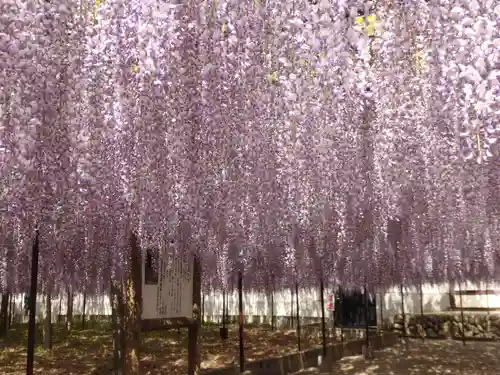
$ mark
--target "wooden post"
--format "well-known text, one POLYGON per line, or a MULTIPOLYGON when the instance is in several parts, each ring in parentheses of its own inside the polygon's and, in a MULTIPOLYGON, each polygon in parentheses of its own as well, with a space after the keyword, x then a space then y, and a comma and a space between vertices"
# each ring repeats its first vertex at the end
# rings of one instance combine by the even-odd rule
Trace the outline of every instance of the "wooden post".
POLYGON ((301 334, 300 327, 301 329, 300 322, 300 314, 299 307, 298 288, 298 284, 296 281, 295 285, 296 303, 296 312, 297 328, 296 328, 298 344, 298 350, 300 353, 301 349, 301 334))
POLYGON ((203 326, 204 322, 205 308, 205 294, 202 295, 201 308, 201 323, 203 326))
POLYGON ((9 304, 9 293, 5 293, 1 295, 0 310, 0 337, 7 334, 8 328, 8 319, 9 312, 8 314, 9 304))
POLYGON ((8 324, 8 328, 10 329, 13 323, 13 321, 15 313, 15 307, 14 294, 12 293, 10 294, 9 309, 8 324))
POLYGON ((294 322, 293 305, 294 301, 293 296, 293 288, 291 288, 291 301, 290 320, 291 318, 290 323, 292 329, 294 326, 294 322))
POLYGON ((223 288, 222 295, 222 328, 225 329, 226 327, 226 321, 225 317, 226 307, 225 309, 226 303, 226 293, 224 289, 223 288))
POLYGON ((366 284, 364 286, 364 301, 365 329, 365 333, 366 357, 370 356, 369 355, 370 342, 369 337, 369 308, 368 310, 369 305, 369 301, 368 290, 366 284))
POLYGON ((59 304, 58 309, 57 320, 56 318, 58 325, 61 321, 61 317, 62 305, 62 294, 60 294, 59 297, 59 304))
POLYGON ((339 315, 340 319, 339 320, 340 326, 341 342, 345 341, 344 340, 344 332, 343 330, 344 326, 343 322, 344 306, 344 297, 343 290, 342 290, 339 285, 339 315))
POLYGON ((320 300, 321 312, 322 334, 322 342, 323 354, 323 358, 327 358, 327 348, 326 327, 325 311, 324 294, 324 285, 323 278, 321 278, 320 281, 320 300))
POLYGON ((240 374, 243 374, 245 371, 245 367, 244 344, 244 327, 243 304, 243 275, 241 269, 238 274, 238 280, 239 314, 239 354, 240 374))
POLYGON ((380 319, 381 323, 380 332, 381 334, 384 330, 384 307, 385 297, 385 293, 384 290, 381 294, 380 292, 380 319))
POLYGON ((66 330, 68 333, 71 332, 73 320, 73 310, 74 296, 72 290, 70 289, 71 287, 67 289, 67 302, 66 323, 66 330))
POLYGON ((419 285, 420 303, 421 321, 421 328, 422 332, 420 333, 421 335, 422 340, 425 341, 425 337, 424 318, 424 310, 423 295, 423 291, 422 284, 419 285))
POLYGON ((274 331, 275 327, 274 310, 274 282, 273 282, 271 294, 271 330, 274 331))
POLYGON ((200 375, 201 363, 199 338, 201 329, 201 265, 198 257, 194 255, 193 274, 193 320, 188 329, 188 375, 200 375))
POLYGON ((404 297, 404 293, 403 284, 400 284, 401 303, 401 307, 403 323, 403 337, 405 337, 407 336, 406 329, 406 325, 405 310, 404 297))
POLYGON ((81 322, 82 326, 82 330, 85 330, 86 316, 86 305, 87 295, 85 291, 83 294, 83 302, 82 313, 81 322))
POLYGON ((32 251, 31 274, 30 296, 29 301, 29 311, 28 334, 27 357, 27 362, 26 375, 33 375, 34 367, 34 357, 36 329, 36 301, 37 289, 38 269, 39 247, 39 233, 36 229, 35 238, 33 244, 32 251))

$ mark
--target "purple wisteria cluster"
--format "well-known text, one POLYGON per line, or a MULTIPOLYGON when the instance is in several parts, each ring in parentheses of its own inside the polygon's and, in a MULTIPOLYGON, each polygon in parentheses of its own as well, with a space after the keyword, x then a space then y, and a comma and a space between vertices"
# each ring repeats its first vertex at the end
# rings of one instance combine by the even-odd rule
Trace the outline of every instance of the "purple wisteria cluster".
POLYGON ((205 288, 224 288, 236 270, 243 270, 246 287, 261 288, 299 283, 304 286, 318 285, 320 279, 345 287, 432 283, 500 278, 500 162, 495 148, 499 129, 500 50, 499 5, 497 0, 362 1, 336 0, 104 0, 2 0, 0 8, 0 290, 23 291, 28 287, 32 241, 37 227, 40 235, 41 286, 47 290, 70 285, 98 293, 127 273, 130 230, 137 232, 142 248, 156 246, 168 254, 195 253, 201 258, 205 288))

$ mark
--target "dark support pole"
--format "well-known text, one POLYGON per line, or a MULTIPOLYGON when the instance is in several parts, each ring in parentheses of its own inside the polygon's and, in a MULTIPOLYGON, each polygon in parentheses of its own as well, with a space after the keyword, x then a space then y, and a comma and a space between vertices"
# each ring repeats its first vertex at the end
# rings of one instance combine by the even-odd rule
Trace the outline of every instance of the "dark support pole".
POLYGON ((344 297, 342 289, 339 286, 339 320, 340 326, 341 342, 345 341, 344 340, 343 323, 343 318, 344 310, 343 312, 344 306, 343 307, 344 302, 343 297, 344 297))
POLYGON ((290 304, 291 308, 290 312, 291 322, 290 320, 291 324, 291 328, 295 327, 294 326, 294 322, 293 307, 293 301, 294 303, 293 296, 293 288, 291 288, 291 306, 290 304))
POLYGON ((225 305, 226 307, 226 293, 223 289, 222 296, 222 328, 225 329, 226 327, 226 319, 225 314, 226 310, 225 305))
POLYGON ((404 295, 403 284, 400 284, 401 302, 401 307, 403 323, 403 337, 405 337, 407 336, 406 331, 406 323, 405 312, 404 295))
POLYGON ((424 310, 423 295, 423 291, 422 284, 420 284, 419 289, 420 299, 420 303, 421 321, 421 331, 422 329, 421 336, 422 340, 425 341, 424 319, 424 310))
POLYGON ((243 277, 241 269, 238 275, 238 280, 239 314, 239 352, 240 374, 242 374, 245 372, 245 368, 244 345, 244 328, 243 305, 243 277))
POLYGON ((296 321, 297 326, 296 331, 297 333, 298 347, 299 353, 301 350, 301 340, 300 333, 301 335, 300 328, 300 314, 299 307, 298 288, 298 284, 296 281, 295 285, 296 305, 296 314, 297 314, 296 318, 297 322, 296 321))
POLYGON ((460 302, 461 319, 462 329, 462 341, 464 346, 466 345, 465 334, 464 316, 463 303, 463 299, 462 295, 461 284, 459 283, 460 302))
POLYGON ((34 365, 35 335, 36 337, 36 306, 37 284, 38 269, 39 247, 39 233, 36 229, 32 250, 31 273, 30 298, 29 299, 29 312, 28 335, 27 358, 27 362, 26 375, 33 375, 34 365))
POLYGON ((380 318, 381 324, 380 329, 380 333, 382 333, 384 329, 384 314, 383 316, 384 309, 385 293, 381 293, 380 296, 380 318))
POLYGON ((205 308, 205 294, 202 294, 201 313, 201 323, 203 326, 204 322, 205 308))
POLYGON ((8 330, 9 329, 11 328, 14 311, 13 301, 14 299, 14 294, 12 293, 10 293, 8 303, 7 325, 8 330))
POLYGON ((198 256, 194 256, 193 273, 193 321, 188 328, 188 375, 199 375, 201 370, 201 365, 200 342, 199 337, 201 329, 201 274, 201 265, 198 256))
POLYGON ((226 299, 225 310, 225 314, 226 324, 230 324, 232 323, 229 318, 229 293, 230 292, 226 291, 226 299))
POLYGON ((325 311, 324 294, 324 283, 323 278, 321 278, 320 283, 320 300, 321 308, 322 330, 323 358, 326 358, 327 354, 327 348, 326 327, 325 311))
POLYGON ((83 299, 82 316, 82 330, 85 330, 86 318, 86 304, 87 296, 85 291, 83 294, 83 299))
POLYGON ((370 345, 369 336, 369 299, 368 292, 366 284, 365 283, 364 290, 364 303, 365 323, 365 332, 366 348, 368 354, 368 349, 370 345))
POLYGON ((275 327, 274 310, 274 286, 273 284, 273 288, 271 292, 271 330, 274 331, 275 327))
POLYGON ((62 303, 62 293, 59 298, 59 303, 57 319, 57 323, 60 323, 61 319, 62 303))

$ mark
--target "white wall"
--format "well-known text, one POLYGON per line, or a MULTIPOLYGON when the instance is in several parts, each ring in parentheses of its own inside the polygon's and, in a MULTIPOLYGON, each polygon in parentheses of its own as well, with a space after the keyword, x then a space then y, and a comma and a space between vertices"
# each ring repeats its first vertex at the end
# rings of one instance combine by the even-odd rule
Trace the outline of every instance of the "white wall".
MULTIPOLYGON (((246 292, 243 297, 244 301, 244 314, 258 316, 271 316, 271 296, 264 293, 252 292, 246 292)), ((299 290, 299 310, 300 316, 307 317, 321 317, 321 310, 319 294, 319 290, 299 290)), ((296 298, 294 290, 293 304, 292 305, 291 289, 284 289, 274 294, 274 316, 289 316, 296 313, 296 298)), ((223 303, 222 293, 215 293, 205 296, 204 307, 204 316, 213 316, 222 315, 222 301, 223 303)), ((237 291, 228 295, 228 303, 229 315, 238 315, 238 300, 237 291)), ((327 305, 325 293, 325 312, 327 305)))
MULTIPOLYGON (((450 310, 449 289, 449 284, 433 285, 426 284, 422 286, 423 296, 423 309, 424 313, 428 313, 446 311, 450 310)), ((383 313, 384 319, 391 318, 402 312, 402 308, 401 303, 402 299, 399 287, 393 287, 385 292, 383 299, 379 293, 377 308, 380 319, 380 308, 383 307, 383 313)), ((486 307, 493 308, 500 307, 500 296, 492 295, 464 295, 462 298, 462 305, 464 308, 471 307, 486 307)), ((420 314, 421 310, 421 297, 418 289, 414 287, 412 288, 404 288, 404 309, 406 314, 420 314)), ((462 283, 460 289, 458 285, 454 285, 456 307, 460 308, 460 298, 459 291, 472 290, 500 289, 500 284, 488 283, 462 283)))
MULTIPOLYGON (((449 310, 450 306, 448 293, 449 289, 448 283, 437 286, 423 285, 423 303, 424 313, 429 313, 449 310)), ((401 313, 401 296, 398 286, 377 294, 377 318, 380 319, 382 307, 384 319, 391 319, 397 314, 401 313)), ((263 293, 251 292, 244 292, 244 315, 271 316, 270 297, 263 293)), ((299 290, 299 298, 300 317, 321 317, 321 311, 319 297, 319 290, 299 290)), ((274 300, 274 316, 289 316, 296 313, 295 292, 292 306, 290 288, 275 293, 274 300)), ((110 301, 108 295, 87 297, 86 314, 91 315, 111 315, 110 301)), ((473 295, 469 296, 462 296, 462 307, 500 307, 500 296, 473 295)), ((404 303, 405 313, 420 314, 420 295, 417 288, 404 288, 404 303)), ((209 295, 205 295, 204 310, 206 317, 222 315, 222 293, 213 293, 209 295)), ((461 290, 478 290, 493 289, 500 290, 500 284, 474 284, 468 283, 461 286, 461 290)), ((229 293, 229 315, 238 316, 238 305, 237 292, 229 293)), ((81 315, 83 307, 83 295, 77 293, 74 297, 74 315, 81 315)), ((156 307, 156 291, 149 291, 143 295, 148 302, 156 307)), ((22 294, 15 296, 16 312, 22 314, 23 305, 22 294)), ((54 319, 59 312, 59 296, 52 299, 52 312, 54 319)), ((37 296, 37 314, 43 314, 43 296, 37 296)), ((61 314, 65 315, 67 306, 66 295, 62 297, 61 314)), ((455 295, 456 306, 460 308, 460 295, 455 295)), ((325 292, 325 310, 327 307, 327 296, 325 292)), ((459 286, 454 286, 455 291, 459 292, 459 286)))
MULTIPOLYGON (((86 303, 86 315, 111 315, 111 307, 109 297, 104 295, 99 296, 88 296, 86 303)), ((53 321, 56 321, 58 314, 66 315, 67 311, 67 296, 65 295, 61 297, 57 296, 52 298, 52 315, 53 321), (61 310, 59 310, 59 305, 61 305, 61 310)), ((14 296, 14 315, 24 315, 24 295, 19 294, 14 296)), ((75 294, 73 302, 73 315, 81 315, 83 310, 83 294, 75 294)), ((36 315, 41 318, 45 313, 45 296, 41 295, 37 295, 36 308, 36 315)))

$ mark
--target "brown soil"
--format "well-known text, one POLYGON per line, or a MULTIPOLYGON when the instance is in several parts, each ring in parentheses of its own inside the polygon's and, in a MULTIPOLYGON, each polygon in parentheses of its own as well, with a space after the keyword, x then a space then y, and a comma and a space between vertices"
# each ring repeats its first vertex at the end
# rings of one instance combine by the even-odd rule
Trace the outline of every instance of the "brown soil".
MULTIPOLYGON (((35 373, 55 375, 111 375, 112 351, 112 343, 111 332, 104 328, 74 331, 69 337, 65 335, 62 329, 56 328, 54 334, 54 345, 52 351, 46 351, 37 346, 35 357, 35 373)), ((166 374, 171 375, 186 374, 187 366, 187 331, 182 329, 148 333, 144 335, 141 361, 142 373, 146 375, 155 375, 166 374)), ((295 331, 273 331, 261 328, 246 328, 244 337, 246 361, 279 356, 297 351, 297 340, 295 331)), ((224 341, 220 340, 218 327, 203 327, 201 344, 202 369, 225 367, 239 362, 238 332, 236 327, 230 327, 228 340, 224 341)), ((26 326, 19 326, 10 330, 7 339, 0 339, 0 362, 1 374, 24 375, 26 366, 26 326)), ((319 338, 304 334, 301 341, 303 349, 321 346, 321 342, 319 338)), ((41 343, 41 338, 37 337, 37 343, 41 343)))

